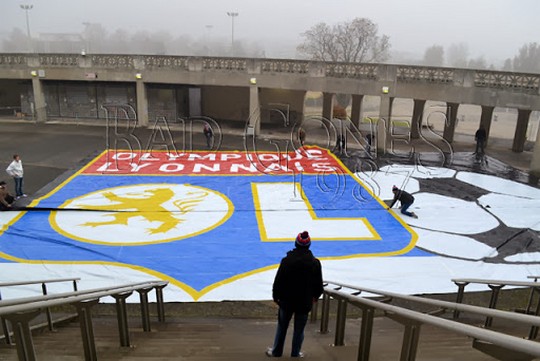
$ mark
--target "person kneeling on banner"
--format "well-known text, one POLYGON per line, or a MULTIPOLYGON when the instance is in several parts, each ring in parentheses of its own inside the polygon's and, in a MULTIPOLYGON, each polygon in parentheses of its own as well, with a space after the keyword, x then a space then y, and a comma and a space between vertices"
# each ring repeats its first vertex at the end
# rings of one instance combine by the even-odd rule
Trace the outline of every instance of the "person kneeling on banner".
POLYGON ((392 188, 392 190, 394 197, 390 205, 387 209, 391 209, 398 200, 400 201, 401 205, 401 213, 414 218, 418 218, 414 212, 408 212, 407 210, 414 202, 414 197, 409 193, 405 191, 400 189, 394 185, 392 188))

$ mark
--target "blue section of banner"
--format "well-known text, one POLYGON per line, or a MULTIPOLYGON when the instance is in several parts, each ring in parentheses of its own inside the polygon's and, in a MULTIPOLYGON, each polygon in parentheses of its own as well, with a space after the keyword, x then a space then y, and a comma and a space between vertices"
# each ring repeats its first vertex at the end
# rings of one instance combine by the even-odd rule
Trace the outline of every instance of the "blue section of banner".
MULTIPOLYGON (((49 222, 50 211, 33 210, 26 213, 0 236, 0 251, 11 256, 27 260, 74 262, 119 262, 127 265, 140 266, 165 274, 199 291, 204 288, 238 275, 279 263, 284 254, 294 247, 293 241, 296 234, 290 234, 290 242, 261 242, 251 186, 252 182, 295 182, 293 177, 284 175, 238 176, 112 176, 78 175, 39 204, 35 208, 58 208, 68 200, 93 192, 108 188, 141 184, 190 184, 214 190, 228 197, 234 205, 234 212, 228 220, 218 227, 197 236, 170 242, 140 245, 106 245, 83 242, 66 237, 53 229, 49 222)), ((317 176, 304 175, 300 181, 306 196, 319 218, 336 217, 366 217, 382 240, 336 241, 313 241, 311 249, 318 258, 347 257, 395 253, 411 245, 412 234, 348 174, 341 177, 322 179, 317 176)), ((429 254, 413 248, 404 256, 428 256, 429 254)), ((298 224, 298 232, 304 231, 303 225, 298 224)))

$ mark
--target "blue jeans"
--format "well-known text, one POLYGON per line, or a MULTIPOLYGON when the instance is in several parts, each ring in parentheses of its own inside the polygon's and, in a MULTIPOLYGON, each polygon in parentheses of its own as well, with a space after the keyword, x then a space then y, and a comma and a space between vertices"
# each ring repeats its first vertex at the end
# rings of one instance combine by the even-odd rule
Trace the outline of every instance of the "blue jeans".
POLYGON ((18 198, 24 194, 23 189, 23 178, 21 177, 14 177, 15 185, 15 193, 18 198))
POLYGON ((298 357, 301 349, 304 338, 304 329, 308 318, 308 314, 296 313, 286 310, 280 307, 278 314, 278 324, 276 332, 274 344, 272 350, 273 356, 278 357, 282 356, 288 325, 294 313, 294 327, 291 353, 291 357, 298 357))
POLYGON ((410 212, 407 212, 407 209, 413 204, 411 203, 402 203, 401 209, 401 213, 411 217, 414 215, 410 212))

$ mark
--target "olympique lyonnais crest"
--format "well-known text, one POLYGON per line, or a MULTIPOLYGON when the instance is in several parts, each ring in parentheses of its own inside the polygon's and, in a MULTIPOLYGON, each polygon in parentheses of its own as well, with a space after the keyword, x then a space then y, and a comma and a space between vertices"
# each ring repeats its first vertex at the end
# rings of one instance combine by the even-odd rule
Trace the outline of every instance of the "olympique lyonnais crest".
POLYGON ((170 281, 183 289, 196 299, 209 290, 234 279, 276 266, 287 251, 292 248, 295 236, 304 229, 310 232, 313 252, 322 260, 374 256, 412 255, 416 236, 408 226, 385 209, 385 205, 366 188, 329 151, 313 147, 289 153, 207 152, 173 153, 154 151, 150 153, 125 151, 106 151, 43 198, 35 201, 33 207, 47 210, 26 212, 8 227, 0 236, 0 252, 20 262, 89 263, 118 264, 144 271, 170 281))

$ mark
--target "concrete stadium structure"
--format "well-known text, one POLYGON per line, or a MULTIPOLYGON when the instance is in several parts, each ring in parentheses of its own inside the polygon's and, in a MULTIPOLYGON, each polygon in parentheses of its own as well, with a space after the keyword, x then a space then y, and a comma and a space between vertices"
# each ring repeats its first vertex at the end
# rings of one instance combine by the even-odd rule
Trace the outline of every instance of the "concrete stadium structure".
MULTIPOLYGON (((248 121, 256 135, 260 129, 262 111, 277 104, 285 107, 293 121, 302 121, 305 111, 305 97, 307 91, 323 92, 323 118, 332 120, 334 94, 352 94, 351 123, 358 127, 363 117, 363 98, 367 95, 380 97, 377 131, 378 146, 388 144, 393 101, 397 98, 412 99, 414 103, 410 123, 410 137, 419 138, 426 101, 446 102, 446 118, 443 136, 450 144, 454 138, 458 109, 461 104, 473 104, 481 106, 480 124, 489 132, 494 109, 498 107, 517 109, 517 121, 513 139, 512 152, 523 152, 531 111, 540 111, 540 75, 508 72, 402 65, 316 62, 296 60, 137 55, 33 54, 0 54, 0 107, 19 103, 22 113, 33 113, 38 122, 45 122, 51 117, 104 118, 101 104, 130 104, 136 111, 137 125, 147 127, 156 116, 165 116, 169 119, 203 116, 219 119, 248 121)), ((530 167, 531 174, 540 175, 540 142, 537 138, 530 167)))

